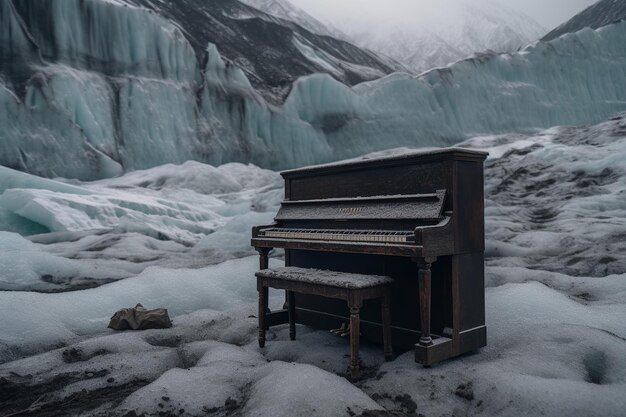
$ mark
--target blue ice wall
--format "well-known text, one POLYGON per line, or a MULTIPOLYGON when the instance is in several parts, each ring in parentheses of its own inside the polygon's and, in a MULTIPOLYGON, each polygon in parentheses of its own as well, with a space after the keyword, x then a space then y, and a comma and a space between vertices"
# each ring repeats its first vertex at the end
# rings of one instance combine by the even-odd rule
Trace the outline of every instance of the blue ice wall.
MULTIPOLYGON (((397 74, 349 88, 327 75, 313 75, 297 81, 282 107, 266 104, 239 68, 223 61, 215 45, 207 45, 206 53, 199 58, 185 37, 183 29, 145 9, 135 7, 118 0, 5 0, 0 3, 0 164, 40 175, 90 179, 114 176, 126 171, 193 159, 214 164, 237 161, 278 169, 330 161, 396 146, 448 145, 474 135, 533 130, 557 125, 597 123, 615 112, 626 110, 626 21, 595 30, 588 29, 547 42, 534 44, 515 54, 484 55, 416 76, 397 74)), ((266 65, 281 65, 270 60, 266 65)))
POLYGON ((402 74, 393 74, 383 79, 358 85, 349 90, 326 76, 312 76, 297 83, 286 105, 287 109, 315 126, 326 126, 325 137, 333 145, 336 158, 352 157, 354 149, 363 153, 390 147, 419 144, 430 145, 450 144, 475 135, 518 131, 525 132, 557 125, 575 125, 597 123, 613 113, 626 109, 626 22, 595 30, 587 29, 544 43, 536 43, 515 54, 491 54, 466 60, 413 77, 402 74))

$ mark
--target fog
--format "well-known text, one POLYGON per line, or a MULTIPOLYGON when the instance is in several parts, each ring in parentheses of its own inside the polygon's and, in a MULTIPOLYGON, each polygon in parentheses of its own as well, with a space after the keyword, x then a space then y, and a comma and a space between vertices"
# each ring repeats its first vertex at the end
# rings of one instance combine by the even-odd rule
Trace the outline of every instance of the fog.
POLYGON ((595 2, 595 0, 447 0, 288 0, 293 4, 303 9, 318 19, 329 22, 341 29, 345 25, 363 24, 368 25, 374 23, 381 25, 409 25, 421 24, 432 26, 449 22, 460 2, 474 3, 479 2, 490 2, 504 6, 512 10, 524 13, 548 29, 554 28, 595 2))

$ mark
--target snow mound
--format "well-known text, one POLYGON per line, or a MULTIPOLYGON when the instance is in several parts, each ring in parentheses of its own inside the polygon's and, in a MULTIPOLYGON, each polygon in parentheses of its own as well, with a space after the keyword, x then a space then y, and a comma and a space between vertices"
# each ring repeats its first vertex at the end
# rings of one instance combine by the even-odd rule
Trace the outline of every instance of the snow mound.
MULTIPOLYGON (((115 311, 141 303, 148 308, 166 308, 176 325, 176 316, 205 308, 220 311, 231 310, 243 304, 253 303, 257 297, 254 273, 258 267, 256 256, 228 261, 200 269, 167 269, 160 267, 151 267, 136 276, 88 290, 50 294, 16 291, 0 291, 0 315, 12 319, 0 321, 0 362, 4 362, 18 355, 38 351, 47 346, 74 341, 81 336, 105 331, 108 321, 115 311)), ((272 258, 271 265, 278 266, 272 258)))
POLYGON ((89 287, 135 275, 152 265, 201 267, 230 258, 251 255, 253 251, 249 244, 250 229, 254 224, 271 223, 282 197, 282 181, 276 173, 253 166, 233 163, 215 167, 195 162, 171 165, 130 173, 122 177, 88 183, 67 184, 58 180, 49 180, 1 167, 0 229, 27 235, 32 243, 15 234, 0 232, 0 245, 8 249, 0 254, 8 267, 0 280, 0 289, 33 289, 42 291, 89 287), (16 258, 14 253, 31 253, 34 257, 16 258))
POLYGON ((626 386, 626 367, 623 358, 626 353, 624 317, 626 311, 623 301, 608 304, 603 301, 586 306, 537 282, 510 284, 487 290, 487 326, 489 330, 488 345, 478 354, 443 363, 430 369, 415 368, 411 354, 402 355, 393 362, 383 364, 379 371, 382 377, 369 383, 365 391, 371 395, 383 396, 383 404, 389 407, 394 403, 388 398, 398 391, 407 395, 418 405, 418 409, 435 415, 444 413, 510 416, 527 415, 569 415, 576 416, 599 415, 619 416, 626 402, 622 394, 626 386), (408 385, 406 381, 419 381, 408 385))
POLYGON ((626 260, 616 255, 626 250, 626 115, 620 113, 608 121, 592 127, 566 127, 547 130, 537 135, 509 135, 475 138, 465 142, 462 146, 478 146, 500 156, 486 162, 486 255, 490 266, 521 266, 579 276, 604 276, 626 271, 626 260))
POLYGON ((122 261, 114 262, 106 262, 98 259, 92 260, 89 264, 57 255, 49 253, 37 245, 14 233, 0 232, 0 265, 2 265, 2 273, 0 277, 0 290, 44 290, 71 285, 78 288, 126 278, 136 275, 141 269, 134 264, 122 261))
POLYGON ((345 380, 311 365, 275 361, 268 363, 261 354, 223 343, 209 343, 204 355, 192 369, 171 369, 151 384, 135 392, 119 407, 119 411, 133 410, 138 413, 157 414, 164 411, 175 414, 182 408, 187 415, 198 415, 202 413, 238 412, 242 416, 325 416, 345 414, 348 407, 357 413, 368 409, 377 410, 383 409, 368 396, 345 380))

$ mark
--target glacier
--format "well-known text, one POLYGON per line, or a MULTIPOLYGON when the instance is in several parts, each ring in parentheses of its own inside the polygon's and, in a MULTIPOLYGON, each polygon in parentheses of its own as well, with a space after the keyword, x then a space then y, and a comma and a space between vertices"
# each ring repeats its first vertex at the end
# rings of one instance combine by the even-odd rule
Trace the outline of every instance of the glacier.
MULTIPOLYGON (((214 165, 230 162, 253 163, 265 168, 280 169, 331 161, 397 146, 437 146, 453 144, 472 136, 517 131, 526 133, 556 125, 595 123, 626 107, 626 21, 595 30, 587 29, 546 42, 535 43, 518 52, 509 54, 483 54, 416 76, 398 73, 350 88, 327 75, 313 75, 298 79, 282 105, 268 103, 249 81, 249 73, 222 58, 215 44, 207 44, 200 57, 185 36, 185 29, 149 10, 125 1, 86 0, 82 2, 37 0, 29 2, 4 1, 0 6, 0 58, 4 64, 0 76, 0 164, 37 175, 88 180, 113 177, 129 171, 171 163, 180 164, 191 159, 214 165)), ((309 45, 306 53, 334 68, 339 64, 309 45)), ((294 46, 306 47, 301 39, 293 38, 294 46)))
MULTIPOLYGON (((418 73, 468 57, 477 52, 489 50, 500 52, 513 52, 540 38, 549 31, 533 19, 520 11, 510 9, 502 2, 487 0, 440 0, 428 5, 407 1, 400 1, 380 3, 370 2, 361 7, 358 2, 351 3, 353 10, 348 16, 342 14, 330 13, 322 8, 315 7, 302 0, 291 0, 342 29, 358 45, 391 57, 406 65, 412 72, 418 73)), ((265 10, 279 14, 281 9, 275 5, 276 1, 270 2, 266 0, 259 4, 265 10)))
MULTIPOLYGON (((478 353, 426 368, 415 365, 412 352, 400 353, 393 362, 383 362, 382 347, 362 343, 363 379, 352 384, 346 381, 347 340, 327 332, 299 325, 297 341, 289 341, 287 325, 271 327, 265 349, 258 349, 254 271, 259 267, 249 243, 249 226, 271 221, 284 194, 278 173, 238 162, 212 166, 193 161, 131 172, 115 178, 92 181, 47 179, 3 167, 0 175, 0 318, 0 394, 0 414, 25 411, 42 417, 56 413, 101 415, 235 413, 245 416, 283 415, 298 416, 357 415, 526 415, 621 416, 626 405, 623 393, 626 386, 626 260, 619 256, 626 248, 626 112, 593 126, 555 127, 537 132, 490 135, 470 138, 460 145, 491 152, 485 166, 486 263, 486 316, 490 343, 478 353), (167 307, 175 324, 172 328, 120 333, 106 328, 111 313, 139 302, 150 308, 167 307)), ((280 308, 285 300, 282 291, 270 292, 270 308, 280 308)), ((358 157, 365 158, 410 152, 414 149, 398 148, 358 157)), ((283 265, 283 253, 272 253, 271 266, 283 265)))

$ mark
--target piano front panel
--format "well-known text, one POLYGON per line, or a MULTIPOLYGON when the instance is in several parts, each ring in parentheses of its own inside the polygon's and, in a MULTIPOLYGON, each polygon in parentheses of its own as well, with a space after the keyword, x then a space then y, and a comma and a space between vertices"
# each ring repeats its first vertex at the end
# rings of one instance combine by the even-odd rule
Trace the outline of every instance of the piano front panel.
MULTIPOLYGON (((327 252, 288 250, 285 265, 336 270, 338 271, 392 276, 396 281, 392 289, 392 325, 419 332, 419 293, 417 276, 418 272, 417 265, 410 258, 364 254, 347 254, 327 252)), ((444 328, 453 328, 453 315, 451 291, 451 257, 442 257, 433 267, 432 297, 432 332, 442 335, 444 328)), ((306 295, 296 294, 296 307, 341 316, 345 322, 349 321, 349 311, 344 301, 306 295)), ((380 304, 376 300, 365 304, 360 312, 362 320, 380 323, 380 304)), ((304 318, 296 313, 298 322, 318 328, 331 328, 340 324, 336 322, 327 325, 322 315, 307 314, 304 318)), ((399 350, 410 350, 418 339, 418 334, 413 340, 408 340, 398 333, 394 338, 394 347, 399 350)), ((381 339, 379 334, 368 334, 364 332, 364 337, 374 343, 380 343, 381 339)))
MULTIPOLYGON (((435 192, 435 190, 452 188, 452 160, 445 160, 441 161, 433 161, 419 165, 382 166, 364 169, 340 170, 315 176, 307 175, 286 177, 286 194, 290 200, 301 200, 335 198, 366 197, 380 195, 422 194, 435 192)), ((447 201, 444 210, 451 210, 451 203, 447 201)))

